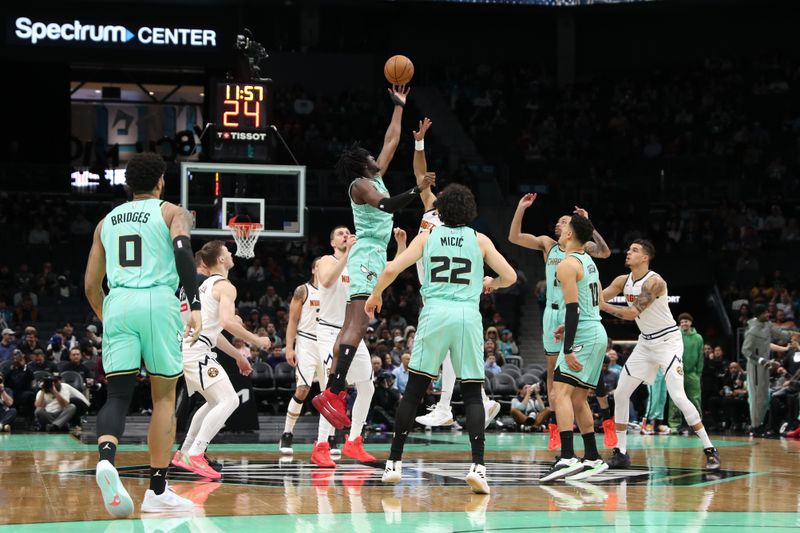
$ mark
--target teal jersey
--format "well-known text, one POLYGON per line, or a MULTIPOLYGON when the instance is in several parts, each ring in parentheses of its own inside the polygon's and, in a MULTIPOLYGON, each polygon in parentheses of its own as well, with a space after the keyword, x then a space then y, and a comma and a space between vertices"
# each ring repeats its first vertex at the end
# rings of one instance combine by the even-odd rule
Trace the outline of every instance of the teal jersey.
POLYGON ((583 267, 584 276, 577 282, 578 292, 579 316, 579 323, 584 322, 600 322, 601 318, 599 306, 601 287, 598 270, 592 258, 589 254, 585 253, 573 253, 569 255, 579 260, 583 267))
POLYGON ((484 265, 482 252, 480 248, 475 230, 466 226, 450 227, 442 225, 432 229, 425 245, 422 258, 425 275, 420 292, 427 304, 435 300, 449 302, 466 302, 474 304, 477 308, 483 289, 484 265))
POLYGON ((556 271, 559 264, 565 257, 565 252, 556 241, 549 251, 545 263, 546 287, 546 294, 547 304, 557 304, 563 307, 563 294, 560 286, 557 280, 556 271))
MULTIPOLYGON (((393 228, 393 214, 385 212, 368 204, 358 204, 353 201, 352 196, 350 196, 351 206, 353 214, 356 235, 358 239, 370 239, 378 241, 387 246, 391 237, 393 228)), ((386 197, 390 196, 380 174, 367 181, 381 194, 386 197)), ((350 186, 352 188, 354 181, 350 186)))
POLYGON ((137 289, 164 286, 176 290, 179 284, 170 232, 164 220, 161 210, 162 201, 155 199, 130 201, 115 208, 105 217, 101 230, 101 240, 105 250, 108 284, 111 289, 120 287, 137 289))

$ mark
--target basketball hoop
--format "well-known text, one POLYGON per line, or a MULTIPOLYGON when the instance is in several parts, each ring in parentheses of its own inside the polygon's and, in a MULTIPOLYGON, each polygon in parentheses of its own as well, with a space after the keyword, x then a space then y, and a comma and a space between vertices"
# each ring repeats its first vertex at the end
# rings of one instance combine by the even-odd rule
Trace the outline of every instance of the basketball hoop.
POLYGON ((237 222, 231 221, 229 224, 230 229, 237 246, 236 256, 248 259, 255 257, 254 250, 255 244, 259 237, 263 229, 263 225, 258 223, 246 222, 237 222))

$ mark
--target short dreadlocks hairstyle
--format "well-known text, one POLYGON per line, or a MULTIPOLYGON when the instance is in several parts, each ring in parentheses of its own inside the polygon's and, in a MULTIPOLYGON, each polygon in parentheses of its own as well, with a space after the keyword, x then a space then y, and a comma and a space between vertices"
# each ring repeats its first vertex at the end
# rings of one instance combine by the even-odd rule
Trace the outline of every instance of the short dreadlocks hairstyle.
POLYGON ((590 220, 580 215, 575 214, 571 216, 570 225, 574 233, 576 239, 582 244, 589 242, 592 238, 594 231, 594 226, 590 220))
POLYGON ((160 177, 163 176, 166 169, 166 165, 162 157, 155 153, 145 152, 135 154, 127 164, 125 175, 126 183, 130 190, 134 193, 144 193, 152 191, 156 186, 160 177))
POLYGON ((477 217, 477 208, 475 198, 470 189, 460 184, 450 184, 441 191, 437 196, 435 206, 442 221, 446 225, 450 227, 467 225, 477 217))
POLYGON ((347 183, 358 177, 362 177, 366 168, 370 154, 365 148, 361 147, 358 143, 354 143, 350 148, 342 152, 335 166, 335 171, 337 176, 343 183, 347 183))

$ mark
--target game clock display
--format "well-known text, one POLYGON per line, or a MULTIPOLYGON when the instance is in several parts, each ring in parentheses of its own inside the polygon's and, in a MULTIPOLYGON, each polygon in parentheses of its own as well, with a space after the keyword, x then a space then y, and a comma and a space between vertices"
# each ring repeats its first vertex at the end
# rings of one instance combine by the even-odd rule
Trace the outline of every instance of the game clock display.
POLYGON ((263 160, 266 156, 266 144, 270 97, 270 87, 265 83, 227 81, 215 83, 211 111, 214 125, 212 155, 213 160, 222 161, 263 160))

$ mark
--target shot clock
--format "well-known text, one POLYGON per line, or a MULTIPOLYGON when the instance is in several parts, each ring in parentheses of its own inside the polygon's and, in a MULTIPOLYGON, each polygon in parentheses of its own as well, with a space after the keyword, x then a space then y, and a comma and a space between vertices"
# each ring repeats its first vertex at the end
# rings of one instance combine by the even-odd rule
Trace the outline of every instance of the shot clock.
POLYGON ((271 87, 265 83, 243 81, 223 81, 212 84, 211 118, 215 126, 211 133, 211 158, 217 161, 243 161, 266 162, 268 157, 267 140, 271 99, 271 87))

